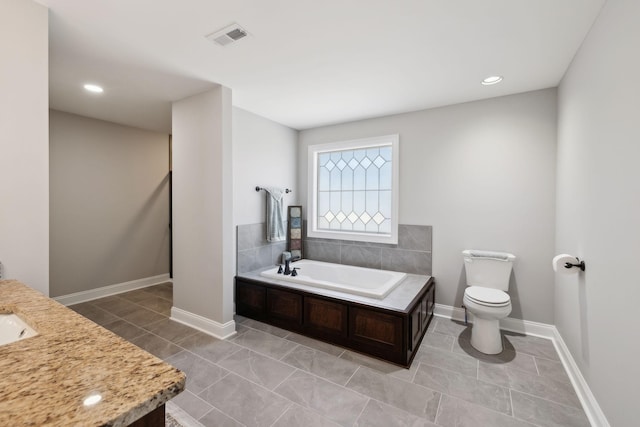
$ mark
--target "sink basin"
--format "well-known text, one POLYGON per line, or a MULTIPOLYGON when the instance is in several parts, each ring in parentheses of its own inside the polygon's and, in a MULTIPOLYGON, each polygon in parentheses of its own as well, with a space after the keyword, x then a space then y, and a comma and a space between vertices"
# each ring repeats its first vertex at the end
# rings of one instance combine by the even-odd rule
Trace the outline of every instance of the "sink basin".
POLYGON ((24 339, 38 335, 38 333, 33 329, 17 315, 14 313, 10 313, 6 314, 0 314, 0 345, 9 344, 24 339))

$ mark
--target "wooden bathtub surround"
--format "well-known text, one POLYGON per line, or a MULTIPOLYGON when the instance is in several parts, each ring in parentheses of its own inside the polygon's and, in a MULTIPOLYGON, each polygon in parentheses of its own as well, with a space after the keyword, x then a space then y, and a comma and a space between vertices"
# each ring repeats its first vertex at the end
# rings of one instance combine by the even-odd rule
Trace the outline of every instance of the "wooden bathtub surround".
MULTIPOLYGON (((427 276, 412 276, 414 290, 401 306, 392 307, 384 305, 384 299, 379 303, 367 299, 345 295, 345 299, 338 297, 336 292, 327 292, 319 289, 317 293, 306 287, 293 287, 285 282, 262 279, 256 274, 248 274, 236 277, 236 310, 237 314, 341 346, 403 366, 409 366, 433 316, 435 289, 434 278, 427 276), (414 286, 417 279, 419 286, 414 286)), ((399 289, 392 292, 407 292, 399 289)))
POLYGON ((0 425, 7 426, 73 425, 84 426, 164 426, 164 404, 183 390, 185 385, 184 373, 34 290, 16 281, 0 281, 0 311, 18 313, 39 335, 0 347, 0 425), (83 406, 83 399, 94 393, 102 394, 102 400, 91 406, 83 406))

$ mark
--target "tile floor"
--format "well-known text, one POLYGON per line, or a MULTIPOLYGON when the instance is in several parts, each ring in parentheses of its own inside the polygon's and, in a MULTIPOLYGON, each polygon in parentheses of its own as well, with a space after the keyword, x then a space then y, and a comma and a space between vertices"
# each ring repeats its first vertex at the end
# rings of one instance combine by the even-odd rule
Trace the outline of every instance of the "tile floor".
POLYGON ((237 335, 229 340, 219 340, 169 319, 172 302, 172 285, 168 283, 76 305, 69 307, 187 373, 187 389, 172 401, 204 426, 458 426, 563 426, 590 426, 550 340, 504 333, 505 351, 498 356, 486 356, 475 351, 469 344, 470 329, 459 323, 440 318, 434 318, 410 369, 404 369, 331 345, 245 318, 237 318, 237 335))

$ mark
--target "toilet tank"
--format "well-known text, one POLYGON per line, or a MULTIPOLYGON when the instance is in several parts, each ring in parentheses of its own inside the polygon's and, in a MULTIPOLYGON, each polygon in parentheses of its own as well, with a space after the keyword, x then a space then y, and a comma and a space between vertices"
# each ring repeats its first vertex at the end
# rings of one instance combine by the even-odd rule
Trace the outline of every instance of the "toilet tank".
POLYGON ((509 280, 513 263, 516 259, 515 255, 509 253, 479 250, 464 250, 463 253, 467 282, 467 286, 477 286, 498 289, 507 292, 509 285, 509 280))

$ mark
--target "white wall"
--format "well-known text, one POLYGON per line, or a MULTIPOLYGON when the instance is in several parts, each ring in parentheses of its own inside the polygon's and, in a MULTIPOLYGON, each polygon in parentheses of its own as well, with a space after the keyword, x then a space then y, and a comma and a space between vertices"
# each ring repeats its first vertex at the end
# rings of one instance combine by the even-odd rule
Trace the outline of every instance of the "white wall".
POLYGON ((560 85, 559 94, 557 212, 557 229, 556 252, 569 253, 585 259, 587 271, 579 276, 557 276, 555 291, 555 313, 556 325, 611 425, 616 427, 637 425, 637 384, 640 377, 640 343, 637 338, 637 318, 640 284, 636 270, 640 253, 640 131, 640 55, 640 3, 636 0, 608 0, 560 85))
POLYGON ((48 296, 49 290, 49 211, 48 84, 48 9, 31 1, 17 0, 3 0, 0 5, 0 105, 0 262, 3 266, 3 277, 17 279, 48 296))
POLYGON ((235 269, 233 214, 233 193, 231 123, 232 112, 231 101, 231 91, 227 88, 219 86, 214 89, 173 103, 173 141, 173 205, 174 307, 205 318, 222 325, 233 321, 233 277, 235 269))
POLYGON ((234 213, 234 225, 252 224, 265 222, 266 199, 264 192, 256 193, 254 189, 258 186, 264 187, 269 186, 292 188, 293 192, 284 196, 284 215, 287 206, 297 204, 299 191, 295 187, 297 183, 297 131, 254 114, 238 108, 233 108, 232 128, 233 132, 234 213))
POLYGON ((167 134, 139 129, 53 110, 51 110, 50 121, 50 296, 59 296, 106 286, 169 273, 169 138, 167 134))
POLYGON ((539 91, 428 110, 301 131, 298 163, 301 200, 306 201, 307 175, 307 145, 312 144, 399 133, 400 137, 400 224, 433 225, 433 274, 437 283, 437 303, 460 306, 465 286, 461 251, 468 248, 508 251, 518 255, 510 288, 514 307, 511 317, 553 324, 553 277, 550 264, 554 251, 555 172, 556 152, 556 89, 539 91))

